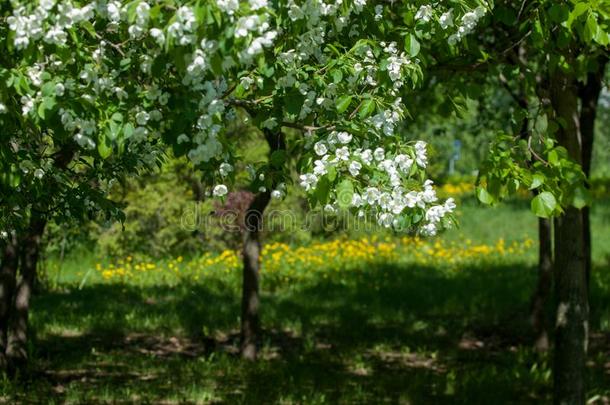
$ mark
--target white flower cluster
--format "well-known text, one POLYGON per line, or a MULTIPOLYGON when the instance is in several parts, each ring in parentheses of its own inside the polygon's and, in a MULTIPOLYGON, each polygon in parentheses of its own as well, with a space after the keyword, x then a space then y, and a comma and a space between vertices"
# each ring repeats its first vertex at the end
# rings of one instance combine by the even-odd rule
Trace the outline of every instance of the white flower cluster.
POLYGON ((364 84, 373 87, 377 85, 377 79, 378 63, 370 47, 366 46, 367 47, 362 47, 357 50, 357 54, 359 57, 363 57, 363 64, 358 62, 354 64, 354 76, 347 80, 348 82, 353 85, 357 84, 360 79, 361 73, 364 73, 364 84))
POLYGON ((381 42, 380 46, 384 47, 384 52, 389 53, 387 70, 390 78, 394 84, 394 89, 399 89, 403 84, 402 75, 401 71, 403 66, 409 64, 410 62, 409 58, 406 56, 405 52, 398 53, 397 45, 395 41, 388 44, 381 42))
POLYGON ((106 15, 109 20, 116 26, 116 25, 121 19, 121 3, 115 0, 108 3, 106 7, 106 15))
MULTIPOLYGON (((187 6, 181 6, 176 13, 176 20, 168 28, 168 34, 177 40, 178 44, 183 46, 196 43, 196 37, 195 32, 197 28, 197 22, 193 9, 187 6)), ((160 45, 164 43, 164 34, 151 31, 151 36, 153 36, 160 45)))
POLYGON ((442 14, 439 19, 439 23, 442 29, 445 30, 453 26, 454 25, 453 18, 453 9, 450 10, 442 14))
POLYGON ((197 48, 189 58, 190 60, 187 70, 182 82, 186 86, 192 87, 195 89, 201 89, 201 87, 209 68, 209 54, 214 51, 218 44, 214 41, 203 39, 200 44, 200 48, 197 48))
POLYGON ((95 148, 96 144, 92 137, 96 132, 97 129, 95 121, 91 120, 86 120, 73 116, 73 113, 62 108, 59 111, 62 123, 66 132, 76 132, 73 138, 80 146, 87 149, 91 149, 95 148))
MULTIPOLYGON (((467 35, 471 33, 475 28, 479 20, 488 12, 484 6, 478 6, 474 10, 464 14, 461 19, 461 25, 459 25, 456 32, 448 37, 448 42, 450 45, 454 45, 462 40, 467 35)), ((415 16, 415 20, 427 23, 431 21, 434 15, 434 10, 431 5, 422 5, 418 10, 415 16)), ((446 30, 454 26, 454 21, 453 8, 440 15, 438 22, 442 29, 446 30)))
POLYGON ((215 117, 221 116, 225 111, 225 106, 220 96, 226 89, 226 82, 216 83, 207 81, 198 87, 202 90, 202 97, 199 101, 199 108, 202 113, 199 117, 196 125, 198 132, 193 136, 192 140, 197 146, 193 149, 189 151, 188 156, 195 165, 204 162, 209 162, 212 158, 217 158, 223 153, 223 148, 217 136, 221 130, 221 126, 215 122, 215 117))
POLYGON ((219 8, 224 12, 232 16, 239 7, 239 1, 237 0, 217 0, 216 3, 219 8))
MULTIPOLYGON (((366 209, 374 213, 379 224, 386 227, 400 228, 400 216, 410 209, 419 209, 425 211, 425 222, 419 231, 426 235, 434 235, 444 216, 452 212, 455 207, 453 200, 449 200, 443 205, 434 204, 438 201, 431 179, 425 182, 422 190, 405 190, 403 181, 410 178, 415 163, 422 170, 427 164, 426 143, 418 140, 411 153, 401 153, 391 154, 379 146, 376 150, 358 148, 350 152, 349 146, 353 137, 347 132, 332 131, 325 140, 320 140, 313 145, 314 152, 319 158, 314 161, 313 172, 300 175, 300 185, 307 191, 315 190, 321 177, 327 175, 332 169, 336 176, 349 175, 355 179, 362 178, 365 184, 371 184, 371 173, 380 173, 384 176, 377 176, 376 184, 365 187, 360 193, 354 193, 351 197, 350 206, 359 210, 359 215, 364 216, 366 209)), ((325 211, 332 212, 336 210, 337 201, 346 198, 334 192, 335 201, 330 203, 325 207, 325 211)))
MULTIPOLYGON (((262 53, 264 49, 272 46, 279 32, 271 29, 270 25, 266 20, 266 15, 255 13, 243 16, 236 20, 234 35, 237 38, 243 38, 247 37, 251 34, 257 34, 249 43, 247 47, 240 53, 240 61, 246 65, 251 63, 254 57, 262 53)), ((216 4, 222 11, 232 17, 240 6, 238 0, 217 0, 216 4)), ((254 12, 257 12, 267 7, 267 0, 249 0, 250 9, 254 12)))
POLYGON ((432 6, 428 5, 422 5, 418 10, 415 15, 415 20, 420 20, 426 23, 430 21, 433 15, 433 11, 432 6))
POLYGON ((473 11, 467 13, 462 16, 461 20, 461 24, 458 28, 456 33, 451 35, 448 39, 448 44, 453 45, 461 41, 464 37, 472 32, 475 28, 479 20, 485 15, 487 11, 485 7, 479 6, 473 11))
POLYGON ((380 21, 383 17, 383 5, 379 4, 380 5, 376 5, 374 11, 375 9, 375 15, 374 17, 375 21, 380 21))
POLYGON ((265 31, 260 28, 267 27, 269 25, 262 24, 258 31, 260 35, 252 40, 249 46, 241 53, 240 57, 242 62, 248 64, 253 60, 253 58, 263 52, 263 49, 272 46, 274 41, 278 34, 278 32, 274 30, 265 31))
MULTIPOLYGON (((251 32, 257 30, 259 26, 261 26, 262 19, 260 15, 255 14, 253 15, 245 16, 238 19, 236 23, 235 32, 234 34, 236 38, 245 37, 251 32)), ((261 31, 265 31, 269 27, 268 23, 264 23, 267 25, 261 31)))
MULTIPOLYGON (((344 8, 344 1, 339 1, 326 3, 322 1, 307 0, 297 5, 293 0, 289 0, 286 5, 291 22, 303 21, 308 29, 298 37, 296 48, 287 51, 279 55, 280 60, 287 65, 299 65, 313 58, 318 61, 324 63, 326 56, 323 52, 324 44, 327 39, 335 37, 341 33, 346 26, 351 28, 349 36, 359 35, 356 25, 350 25, 351 12, 358 13, 367 2, 363 0, 354 1, 354 9, 344 8)), ((374 10, 381 12, 383 8, 374 10)))
POLYGON ((128 31, 130 38, 135 39, 139 38, 146 32, 148 25, 150 17, 150 5, 145 1, 141 1, 136 7, 136 15, 135 24, 129 26, 128 31))
POLYGON ((395 127, 401 120, 404 114, 404 110, 401 99, 397 98, 392 105, 390 109, 383 110, 368 119, 368 123, 377 130, 382 132, 385 136, 390 136, 394 134, 395 127))
POLYGON ((249 4, 251 9, 254 10, 258 10, 264 8, 268 6, 268 0, 249 0, 249 4))
POLYGON ((453 198, 448 198, 443 205, 434 205, 427 209, 425 216, 427 222, 421 227, 420 233, 426 236, 432 236, 436 234, 443 218, 448 214, 454 211, 456 205, 453 198))
POLYGON ((281 199, 285 196, 287 192, 287 188, 285 183, 280 183, 277 187, 276 189, 272 190, 270 194, 271 198, 276 199, 281 199))
POLYGON ((93 19, 95 8, 95 3, 91 3, 80 8, 76 8, 70 2, 62 2, 57 5, 57 11, 54 13, 51 12, 56 5, 54 0, 41 0, 38 6, 34 10, 32 14, 27 14, 26 10, 24 6, 20 6, 13 10, 13 14, 7 18, 7 22, 11 30, 15 33, 14 44, 17 49, 25 49, 31 42, 42 38, 47 43, 59 46, 65 46, 67 39, 67 35, 66 30, 79 22, 93 19))
POLYGON ((213 196, 216 197, 221 197, 225 196, 228 192, 228 190, 227 186, 223 184, 218 184, 220 185, 216 185, 213 189, 213 196))

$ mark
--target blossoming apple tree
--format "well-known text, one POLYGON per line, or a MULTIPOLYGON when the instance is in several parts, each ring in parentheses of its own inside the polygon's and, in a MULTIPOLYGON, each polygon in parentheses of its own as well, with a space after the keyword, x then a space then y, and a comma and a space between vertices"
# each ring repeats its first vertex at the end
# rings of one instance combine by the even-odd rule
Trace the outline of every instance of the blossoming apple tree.
POLYGON ((244 248, 244 293, 242 324, 245 354, 252 358, 257 324, 259 243, 257 237, 261 214, 271 197, 282 197, 289 178, 288 161, 298 157, 299 181, 313 203, 323 205, 327 211, 350 208, 388 227, 417 229, 421 234, 432 235, 448 221, 454 202, 439 203, 431 181, 426 179, 426 145, 396 131, 397 124, 408 116, 409 93, 416 89, 426 71, 426 52, 442 50, 454 54, 490 7, 483 1, 454 0, 431 5, 419 1, 391 3, 361 0, 326 2, 316 0, 271 2, 264 0, 175 1, 171 0, 97 1, 13 0, 0 6, 0 42, 7 51, 0 63, 0 102, 2 195, 0 227, 6 241, 28 227, 28 220, 41 214, 46 219, 70 219, 85 208, 92 212, 104 207, 118 214, 105 197, 110 184, 125 175, 154 165, 161 145, 170 145, 176 154, 185 154, 205 175, 216 197, 226 195, 236 171, 235 146, 240 140, 226 130, 234 121, 246 118, 263 132, 271 148, 269 162, 248 168, 257 196, 246 219, 254 224, 244 248), (296 129, 300 135, 287 137, 285 128, 296 129))

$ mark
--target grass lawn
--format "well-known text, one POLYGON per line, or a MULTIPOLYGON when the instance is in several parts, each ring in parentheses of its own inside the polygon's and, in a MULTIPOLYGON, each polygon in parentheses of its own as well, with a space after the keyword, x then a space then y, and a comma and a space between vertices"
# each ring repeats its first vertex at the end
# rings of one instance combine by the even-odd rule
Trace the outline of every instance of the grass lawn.
MULTIPOLYGON (((14 382, 0 383, 1 400, 7 403, 305 403, 398 403, 411 404, 450 403, 548 403, 551 393, 550 357, 530 350, 531 334, 527 321, 528 301, 535 282, 536 245, 521 244, 511 252, 511 243, 536 237, 536 222, 520 202, 486 210, 467 200, 461 206, 461 228, 444 234, 435 248, 435 241, 404 245, 400 242, 378 241, 365 246, 343 241, 331 246, 347 252, 333 257, 323 244, 291 254, 293 248, 276 247, 268 252, 268 273, 262 275, 262 316, 264 331, 261 360, 249 365, 237 357, 240 291, 238 263, 231 258, 197 260, 192 267, 209 266, 208 272, 190 268, 186 260, 169 260, 131 278, 117 275, 118 264, 106 278, 102 269, 95 270, 95 258, 71 258, 57 274, 47 262, 49 287, 38 292, 33 303, 31 361, 30 368, 14 382), (357 252, 371 259, 348 261, 357 252), (298 256, 307 256, 303 261, 289 262, 298 256), (313 267, 315 260, 325 262, 313 267)), ((610 395, 610 208, 608 204, 594 207, 594 270, 591 289, 591 340, 588 370, 588 396, 604 403, 610 395)))

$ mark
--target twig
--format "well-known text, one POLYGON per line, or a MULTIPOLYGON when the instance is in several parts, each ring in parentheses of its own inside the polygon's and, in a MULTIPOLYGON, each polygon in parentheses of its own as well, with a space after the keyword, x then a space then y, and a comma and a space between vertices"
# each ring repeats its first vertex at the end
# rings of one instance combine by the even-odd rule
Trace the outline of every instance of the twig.
POLYGON ((227 89, 227 90, 221 97, 221 99, 225 99, 227 97, 234 91, 237 86, 237 83, 234 83, 231 87, 227 89))
POLYGON ((120 55, 124 57, 125 55, 120 46, 109 41, 100 36, 98 33, 95 33, 96 37, 100 40, 102 40, 116 50, 120 55))
POLYGON ((362 105, 364 101, 365 100, 361 100, 357 107, 354 110, 349 116, 350 121, 353 118, 362 105))
POLYGON ((543 163, 545 166, 549 166, 550 165, 548 161, 545 160, 536 153, 531 146, 531 142, 532 138, 531 135, 528 139, 528 149, 536 159, 543 163))
POLYGON ((335 125, 315 126, 304 125, 300 125, 295 123, 285 122, 281 122, 281 126, 289 128, 298 129, 304 131, 311 132, 319 130, 333 130, 337 127, 335 125))

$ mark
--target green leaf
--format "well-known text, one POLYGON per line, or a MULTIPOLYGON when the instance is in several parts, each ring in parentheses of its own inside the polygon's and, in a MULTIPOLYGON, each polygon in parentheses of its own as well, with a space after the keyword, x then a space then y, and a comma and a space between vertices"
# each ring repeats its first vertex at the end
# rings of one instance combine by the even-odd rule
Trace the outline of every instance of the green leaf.
POLYGON ((545 134, 548 128, 548 119, 545 113, 537 117, 535 124, 535 129, 538 133, 543 134, 545 134))
POLYGON ((576 19, 590 9, 590 5, 588 3, 584 2, 579 2, 579 3, 575 5, 571 13, 571 17, 572 19, 576 19))
POLYGON ((587 42, 591 42, 593 38, 597 37, 598 28, 599 29, 597 21, 594 15, 593 14, 589 14, 588 18, 587 18, 583 33, 583 39, 587 42))
POLYGON ((346 179, 341 182, 336 188, 337 200, 339 207, 346 209, 350 207, 354 193, 354 186, 350 180, 346 179))
POLYGON ((330 182, 334 182, 336 178, 337 174, 337 171, 335 167, 334 166, 330 166, 328 169, 328 171, 327 176, 330 182))
POLYGON ((562 4, 553 4, 548 11, 548 14, 551 20, 556 23, 561 23, 569 18, 570 11, 566 5, 562 4))
POLYGON ((532 182, 529 188, 531 190, 535 189, 539 187, 544 184, 545 178, 542 174, 537 173, 533 175, 532 182))
POLYGON ((17 188, 21 183, 21 175, 18 173, 14 173, 9 176, 10 186, 13 188, 17 188))
POLYGON ((338 113, 342 113, 346 111, 350 104, 352 100, 352 96, 350 95, 346 95, 338 98, 336 102, 336 106, 338 113))
POLYGON ((128 57, 123 59, 120 62, 120 67, 124 70, 128 69, 130 66, 132 61, 131 58, 128 57))
POLYGON ((81 25, 90 36, 95 39, 97 38, 96 32, 94 27, 92 23, 86 20, 85 20, 81 22, 81 25))
POLYGON ((121 113, 117 112, 116 112, 111 116, 111 120, 115 121, 117 123, 122 123, 123 121, 123 116, 121 113))
POLYGON ((548 152, 548 154, 547 159, 550 164, 554 166, 558 164, 559 162, 559 157, 557 151, 554 149, 548 152))
POLYGON ((406 37, 405 42, 405 47, 411 57, 414 57, 418 55, 420 51, 420 44, 415 35, 411 34, 408 34, 410 35, 406 37))
POLYGON ((594 40, 598 43, 603 46, 608 46, 610 43, 610 34, 599 27, 598 31, 597 29, 597 34, 594 38, 594 40))
POLYGON ((123 128, 123 133, 124 139, 127 139, 132 136, 132 135, 134 131, 134 127, 131 123, 127 123, 123 128))
POLYGON ((117 139, 117 138, 120 133, 121 129, 121 125, 114 121, 110 121, 109 123, 108 130, 106 135, 109 140, 113 140, 117 139))
POLYGON ((42 119, 46 119, 46 114, 47 110, 52 110, 56 103, 55 99, 52 97, 44 97, 37 109, 38 116, 42 119))
POLYGON ((535 46, 539 47, 543 47, 545 42, 545 37, 543 29, 541 23, 539 19, 536 19, 533 24, 532 37, 533 42, 535 46))
POLYGON ((106 136, 102 135, 99 136, 97 147, 98 151, 103 160, 109 157, 112 153, 112 147, 106 136))
POLYGON ((369 116, 374 113, 376 106, 375 101, 372 99, 368 99, 364 101, 363 102, 359 110, 359 116, 362 120, 363 119, 369 116))
POLYGON ((341 82, 343 78, 343 75, 341 70, 340 69, 336 69, 331 72, 331 73, 333 80, 334 83, 337 84, 341 82))
POLYGON ((41 90, 43 97, 47 97, 51 96, 55 94, 55 84, 52 82, 47 82, 42 86, 41 90))
POLYGON ((484 188, 482 187, 477 187, 476 192, 477 197, 481 203, 489 205, 493 204, 495 201, 494 197, 484 188))
POLYGON ((531 209, 534 214, 539 217, 546 218, 550 217, 555 210, 557 206, 557 202, 554 196, 549 192, 543 192, 533 198, 531 202, 531 209))

